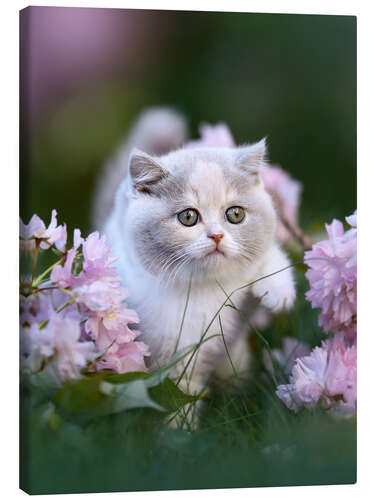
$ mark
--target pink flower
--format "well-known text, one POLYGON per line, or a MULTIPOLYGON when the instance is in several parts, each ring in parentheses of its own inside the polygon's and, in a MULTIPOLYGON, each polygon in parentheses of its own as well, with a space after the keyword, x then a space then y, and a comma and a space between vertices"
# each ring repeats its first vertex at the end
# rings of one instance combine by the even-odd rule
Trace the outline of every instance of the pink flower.
POLYGON ((88 319, 85 326, 87 331, 95 341, 99 351, 106 350, 105 353, 97 364, 97 369, 112 369, 120 373, 127 371, 138 370, 146 370, 143 357, 149 354, 147 347, 141 342, 134 342, 134 339, 138 336, 140 332, 129 328, 129 324, 139 323, 139 318, 137 314, 134 310, 128 308, 126 304, 121 304, 116 311, 109 311, 105 313, 100 313, 93 316, 88 319))
POLYGON ((346 217, 346 220, 349 225, 355 228, 357 227, 357 210, 355 210, 355 212, 350 216, 346 217))
MULTIPOLYGON (((348 339, 353 340, 356 335, 357 289, 357 273, 356 258, 357 230, 353 228, 345 232, 341 222, 334 220, 331 225, 325 225, 330 239, 314 244, 312 250, 305 253, 305 261, 310 269, 305 273, 310 285, 310 290, 306 293, 306 297, 311 303, 313 308, 321 308, 318 322, 325 332, 344 332, 348 339)), ((354 221, 354 217, 349 219, 354 221)))
POLYGON ((118 259, 109 257, 112 249, 105 244, 106 239, 105 236, 100 237, 98 232, 94 232, 89 235, 82 245, 82 249, 84 258, 83 268, 86 278, 92 280, 98 280, 120 281, 120 278, 112 264, 118 259))
POLYGON ((90 311, 101 312, 118 308, 118 305, 126 298, 127 294, 126 290, 120 287, 104 281, 95 281, 88 284, 84 284, 74 289, 72 294, 76 301, 85 305, 90 311))
POLYGON ((220 123, 216 125, 202 124, 199 130, 201 136, 201 140, 192 141, 186 145, 189 147, 223 147, 230 148, 235 147, 235 143, 231 133, 227 125, 223 123, 220 123))
POLYGON ((78 229, 74 229, 73 238, 73 248, 77 250, 80 245, 84 242, 84 240, 81 236, 81 231, 78 229))
POLYGON ((72 266, 77 254, 77 250, 80 245, 84 242, 80 235, 80 230, 76 229, 74 231, 74 240, 73 247, 67 252, 64 264, 55 266, 52 271, 50 277, 51 282, 55 283, 59 286, 63 288, 70 288, 75 286, 79 286, 85 282, 85 277, 81 274, 80 276, 76 276, 72 274, 72 266))
POLYGON ((326 382, 327 392, 330 397, 338 397, 342 396, 344 402, 351 407, 355 407, 357 396, 357 384, 356 380, 357 368, 357 350, 356 345, 346 346, 343 335, 337 334, 332 341, 326 341, 322 344, 327 350, 331 349, 331 356, 327 367, 326 382))
MULTIPOLYGON (((293 225, 298 224, 298 214, 300 203, 302 188, 302 184, 291 177, 290 174, 278 166, 262 166, 261 175, 266 190, 270 193, 274 200, 276 207, 279 212, 287 221, 293 225)), ((290 237, 290 233, 280 221, 277 228, 277 237, 280 242, 286 242, 290 237)))
POLYGON ((52 356, 54 351, 53 346, 53 336, 51 331, 40 330, 37 323, 33 323, 29 326, 25 326, 20 329, 20 367, 23 373, 31 374, 37 372, 41 369, 43 361, 52 356))
POLYGON ((134 371, 146 371, 147 369, 145 365, 144 357, 150 355, 150 353, 147 345, 142 342, 134 341, 135 342, 124 343, 120 344, 114 352, 108 352, 97 364, 99 369, 109 369, 119 373, 124 373, 134 371))
POLYGON ((53 310, 51 300, 51 296, 46 292, 39 292, 41 293, 29 295, 28 297, 20 296, 20 325, 25 327, 35 324, 39 325, 42 321, 46 321, 53 310))
MULTIPOLYGON (((31 372, 31 367, 37 371, 43 367, 43 361, 48 361, 46 367, 54 373, 59 381, 69 378, 77 378, 84 367, 101 353, 101 357, 97 364, 97 368, 113 369, 118 372, 137 370, 146 370, 144 359, 149 354, 147 346, 141 342, 134 342, 140 332, 130 327, 139 321, 137 313, 128 307, 124 300, 128 295, 128 291, 120 285, 121 279, 113 265, 115 259, 110 256, 111 250, 97 232, 91 234, 84 240, 77 228, 74 232, 73 248, 66 252, 66 225, 61 227, 58 239, 54 240, 56 248, 63 253, 63 264, 54 265, 50 275, 50 279, 41 285, 46 290, 29 296, 22 296, 20 303, 20 321, 24 329, 22 345, 24 353, 23 362, 24 371, 31 372), (57 284, 60 290, 50 285, 57 284), (78 250, 82 244, 82 253, 78 250), (41 331, 38 326, 44 326, 41 331)), ((22 229, 23 236, 33 234, 48 236, 49 229, 54 236, 48 239, 49 243, 55 238, 56 211, 53 211, 53 219, 47 231, 42 222, 35 216, 27 227, 22 229)), ((25 284, 26 294, 31 293, 25 284)))
MULTIPOLYGON (((139 333, 139 332, 129 328, 129 324, 139 323, 139 318, 135 311, 127 308, 126 304, 120 304, 117 311, 108 311, 90 316, 85 326, 87 332, 91 334, 97 345, 100 350, 106 349, 114 342, 117 344, 130 342, 134 340, 139 333)), ((115 349, 115 343, 111 348, 115 349)))
POLYGON ((356 409, 356 345, 348 346, 343 334, 337 334, 334 339, 324 341, 321 347, 316 347, 309 356, 298 358, 293 368, 289 384, 278 386, 276 393, 288 408, 297 411, 303 407, 311 409, 319 403, 323 408, 332 408, 354 413, 356 409))
POLYGON ((30 244, 26 242, 29 240, 41 240, 40 247, 43 249, 47 249, 56 242, 62 242, 64 237, 64 230, 63 226, 57 226, 57 220, 56 218, 57 214, 56 209, 52 211, 51 221, 47 229, 42 220, 38 216, 34 214, 27 225, 24 224, 20 218, 20 228, 21 250, 24 248, 30 251, 30 244))
POLYGON ((76 249, 72 248, 67 252, 66 259, 64 264, 55 266, 52 271, 50 277, 51 282, 56 283, 59 287, 66 288, 72 287, 81 283, 82 281, 76 276, 72 275, 72 267, 74 260, 76 256, 76 249))
POLYGON ((63 226, 61 226, 60 236, 59 237, 54 243, 55 246, 60 252, 65 253, 66 248, 67 236, 67 228, 65 223, 63 226))
POLYGON ((41 332, 48 336, 52 339, 50 344, 53 350, 53 367, 58 379, 64 380, 78 378, 82 369, 86 367, 89 362, 94 360, 96 351, 95 346, 93 342, 84 342, 80 341, 81 331, 79 321, 68 316, 64 316, 57 314, 53 314, 50 319, 46 327, 41 332))

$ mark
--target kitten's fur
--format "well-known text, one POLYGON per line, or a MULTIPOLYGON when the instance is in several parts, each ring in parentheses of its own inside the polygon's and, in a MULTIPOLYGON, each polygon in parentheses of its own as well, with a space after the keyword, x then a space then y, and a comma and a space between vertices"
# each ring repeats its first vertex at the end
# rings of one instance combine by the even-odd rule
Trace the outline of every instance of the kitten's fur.
MULTIPOLYGON (((120 164, 124 177, 116 194, 114 206, 104 226, 104 232, 118 259, 117 266, 125 286, 130 290, 129 305, 138 311, 141 321, 142 338, 150 347, 152 356, 149 362, 150 368, 162 365, 170 359, 176 347, 190 281, 191 287, 190 297, 178 347, 179 349, 199 341, 202 334, 226 298, 223 289, 228 293, 241 286, 286 267, 290 262, 275 241, 276 217, 271 198, 265 190, 259 175, 259 169, 264 160, 266 146, 264 140, 253 145, 234 148, 184 148, 156 157, 134 148, 127 161, 122 157, 120 164), (192 227, 183 226, 175 215, 186 208, 196 208, 202 219, 192 227), (244 222, 232 224, 225 219, 225 211, 231 206, 242 206, 246 212, 244 222), (218 234, 224 235, 218 245, 211 237, 218 234), (223 252, 210 254, 217 248, 223 252)), ((249 317, 254 309, 254 296, 273 312, 291 308, 295 295, 292 273, 290 269, 258 282, 235 293, 231 299, 249 317)), ((199 349, 196 362, 191 364, 182 380, 182 388, 195 393, 203 389, 209 377, 227 358, 222 337, 218 336, 204 343, 199 349)), ((222 327, 229 350, 239 368, 246 368, 248 349, 245 344, 248 327, 237 311, 230 307, 224 307, 219 316, 214 321, 207 335, 220 333, 222 327)), ((138 139, 132 134, 132 145, 147 144, 145 134, 153 134, 151 123, 157 126, 159 136, 168 121, 168 131, 180 131, 180 136, 175 134, 170 144, 172 148, 185 140, 185 123, 179 116, 168 110, 156 109, 143 116, 136 127, 138 139)), ((97 198, 95 213, 99 215, 104 194, 97 198)), ((177 376, 182 370, 182 364, 177 366, 173 375, 177 376)))

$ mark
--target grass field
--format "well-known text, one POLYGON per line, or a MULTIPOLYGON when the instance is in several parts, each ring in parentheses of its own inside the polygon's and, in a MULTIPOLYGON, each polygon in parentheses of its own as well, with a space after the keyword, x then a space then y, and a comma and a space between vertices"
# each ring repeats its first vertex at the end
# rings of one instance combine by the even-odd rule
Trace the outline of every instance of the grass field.
MULTIPOLYGON (((296 414, 288 410, 276 396, 274 383, 262 363, 263 341, 253 334, 251 344, 253 359, 250 374, 239 384, 235 377, 225 382, 213 381, 210 392, 206 395, 199 428, 190 433, 180 428, 172 428, 165 424, 169 417, 153 409, 131 410, 119 414, 93 418, 82 422, 74 418, 63 418, 58 410, 45 411, 43 406, 32 409, 24 403, 21 421, 21 481, 23 489, 33 494, 212 488, 223 488, 354 483, 356 479, 356 423, 353 418, 337 421, 320 408, 310 412, 306 410, 296 414)), ((286 335, 296 337, 312 346, 319 345, 323 335, 316 321, 317 314, 304 299, 305 281, 303 277, 303 265, 297 269, 299 290, 297 303, 291 315, 279 315, 263 333, 271 348, 280 347, 282 337, 286 335)), ((286 377, 276 369, 276 381, 281 384, 286 377)))

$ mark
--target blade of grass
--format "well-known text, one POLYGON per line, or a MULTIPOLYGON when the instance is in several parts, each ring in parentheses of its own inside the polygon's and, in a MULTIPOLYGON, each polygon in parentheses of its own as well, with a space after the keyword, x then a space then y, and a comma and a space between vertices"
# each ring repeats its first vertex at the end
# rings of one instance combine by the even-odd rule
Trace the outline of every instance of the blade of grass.
POLYGON ((219 286, 230 302, 233 308, 238 312, 241 317, 249 327, 250 331, 254 331, 254 332, 261 340, 264 343, 265 347, 269 353, 272 366, 272 370, 271 377, 276 387, 278 384, 274 374, 275 370, 273 362, 272 352, 270 346, 268 342, 262 334, 256 329, 254 325, 252 325, 246 316, 241 309, 236 306, 231 298, 227 293, 220 283, 217 281, 219 286))
POLYGON ((185 304, 182 318, 179 331, 178 336, 173 354, 174 355, 177 351, 181 336, 184 323, 187 309, 190 297, 192 281, 192 277, 191 275, 189 282, 189 283, 186 300, 185 304))
POLYGON ((239 379, 238 374, 235 368, 230 355, 229 352, 225 338, 223 330, 221 318, 220 313, 218 317, 222 337, 225 349, 227 355, 233 371, 234 375, 237 379, 239 379))
POLYGON ((300 264, 305 264, 305 261, 298 261, 291 264, 279 270, 264 276, 244 285, 241 286, 232 291, 213 316, 201 337, 200 341, 197 345, 196 349, 193 351, 177 381, 177 385, 185 374, 187 369, 191 362, 197 350, 200 346, 206 335, 209 330, 214 322, 216 318, 227 303, 228 299, 235 293, 245 288, 249 287, 262 280, 275 275, 288 269, 300 264))

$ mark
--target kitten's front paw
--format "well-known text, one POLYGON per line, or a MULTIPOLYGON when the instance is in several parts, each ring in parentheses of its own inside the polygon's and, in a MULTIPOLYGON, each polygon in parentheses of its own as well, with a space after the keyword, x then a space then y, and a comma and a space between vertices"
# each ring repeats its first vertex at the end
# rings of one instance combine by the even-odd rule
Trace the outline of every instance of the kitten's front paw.
POLYGON ((275 313, 290 310, 295 302, 296 294, 294 283, 291 276, 278 281, 266 279, 258 282, 253 288, 254 295, 260 299, 260 303, 268 309, 275 313))

